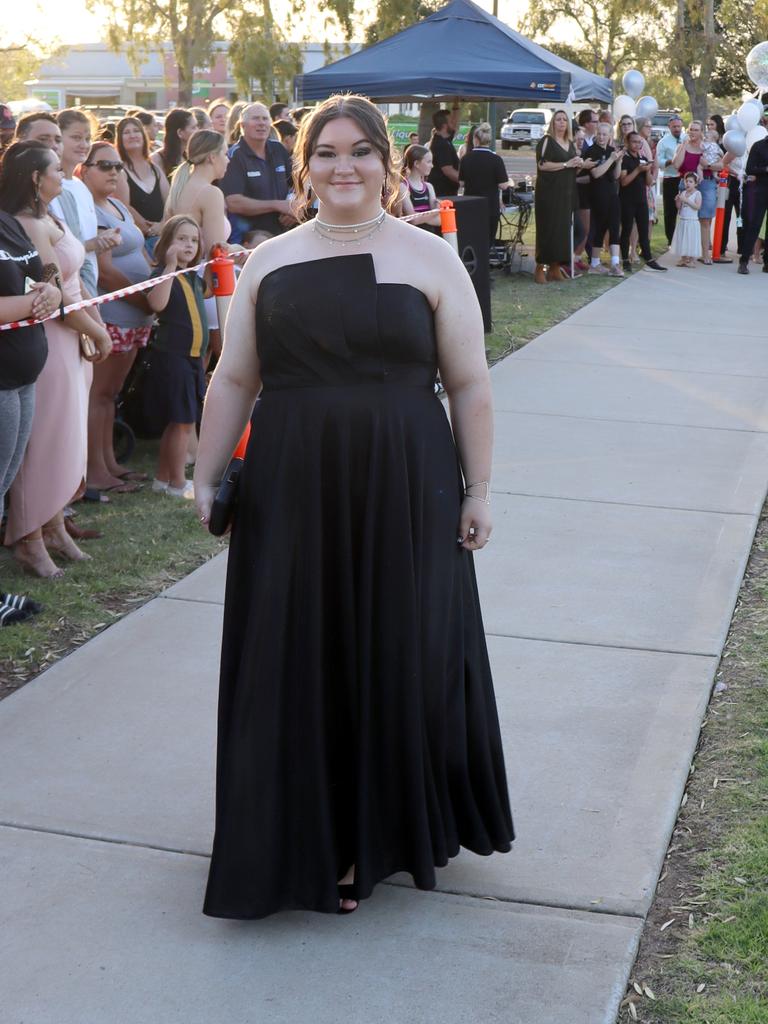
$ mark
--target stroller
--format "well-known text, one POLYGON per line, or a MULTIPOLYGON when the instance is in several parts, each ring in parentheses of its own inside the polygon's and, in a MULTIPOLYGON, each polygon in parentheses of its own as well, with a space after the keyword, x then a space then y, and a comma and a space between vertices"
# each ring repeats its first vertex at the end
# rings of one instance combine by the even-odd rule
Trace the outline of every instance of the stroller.
POLYGON ((502 200, 504 204, 504 210, 501 215, 497 237, 490 251, 490 269, 499 269, 509 275, 514 271, 516 259, 520 268, 522 262, 525 232, 529 223, 534 203, 534 191, 523 182, 515 186, 509 186, 502 190, 502 200))

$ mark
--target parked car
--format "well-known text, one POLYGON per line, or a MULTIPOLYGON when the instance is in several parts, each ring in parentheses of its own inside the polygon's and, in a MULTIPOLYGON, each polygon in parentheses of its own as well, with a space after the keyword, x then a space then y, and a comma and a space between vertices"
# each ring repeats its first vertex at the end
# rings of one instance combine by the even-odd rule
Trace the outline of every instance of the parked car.
POLYGON ((651 120, 651 134, 653 139, 657 141, 665 134, 668 128, 668 122, 671 117, 676 116, 680 116, 679 110, 670 109, 668 110, 660 110, 655 114, 651 120))
POLYGON ((552 117, 552 111, 544 108, 522 108, 514 111, 505 118, 501 128, 501 145, 503 150, 519 148, 523 145, 535 144, 545 133, 552 117))

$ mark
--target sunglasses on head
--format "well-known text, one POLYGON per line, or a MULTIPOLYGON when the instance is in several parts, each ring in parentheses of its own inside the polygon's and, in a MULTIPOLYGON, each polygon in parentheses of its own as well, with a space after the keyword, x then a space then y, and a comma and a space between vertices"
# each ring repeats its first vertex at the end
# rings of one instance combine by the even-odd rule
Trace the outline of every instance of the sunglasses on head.
POLYGON ((107 172, 114 169, 118 172, 123 171, 124 165, 121 161, 97 160, 86 162, 85 166, 94 166, 103 172, 107 172))

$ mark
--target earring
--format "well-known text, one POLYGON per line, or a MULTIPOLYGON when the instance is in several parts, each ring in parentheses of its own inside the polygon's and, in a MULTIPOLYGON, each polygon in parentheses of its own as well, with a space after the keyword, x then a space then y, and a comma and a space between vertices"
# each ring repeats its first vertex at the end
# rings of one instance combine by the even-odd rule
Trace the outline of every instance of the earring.
POLYGON ((34 201, 37 206, 40 201, 40 191, 39 186, 36 182, 34 185, 34 201))

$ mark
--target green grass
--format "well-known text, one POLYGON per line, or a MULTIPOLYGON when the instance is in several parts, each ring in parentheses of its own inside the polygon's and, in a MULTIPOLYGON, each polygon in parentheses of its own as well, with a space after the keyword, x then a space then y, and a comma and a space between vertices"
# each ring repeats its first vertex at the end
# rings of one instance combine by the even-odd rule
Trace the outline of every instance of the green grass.
MULTIPOLYGON (((82 542, 82 548, 93 556, 90 562, 74 563, 57 562, 67 569, 64 578, 52 581, 36 580, 22 574, 5 548, 0 555, 0 579, 3 589, 27 594, 44 604, 44 613, 22 624, 0 630, 0 697, 5 696, 44 668, 204 562, 225 546, 201 528, 193 504, 151 492, 147 484, 136 494, 114 495, 109 505, 77 504, 77 524, 103 530, 103 539, 82 542)), ((155 444, 140 443, 132 467, 153 473, 155 444)))
MULTIPOLYGON (((633 978, 651 987, 658 1000, 635 997, 636 1018, 649 1024, 768 1024, 768 513, 764 510, 718 677, 724 688, 712 698, 687 791, 687 800, 678 820, 663 878, 645 930, 633 978), (661 926, 671 918, 676 922, 661 934, 661 926)), ((631 1019, 625 1004, 620 1020, 631 1019)))

